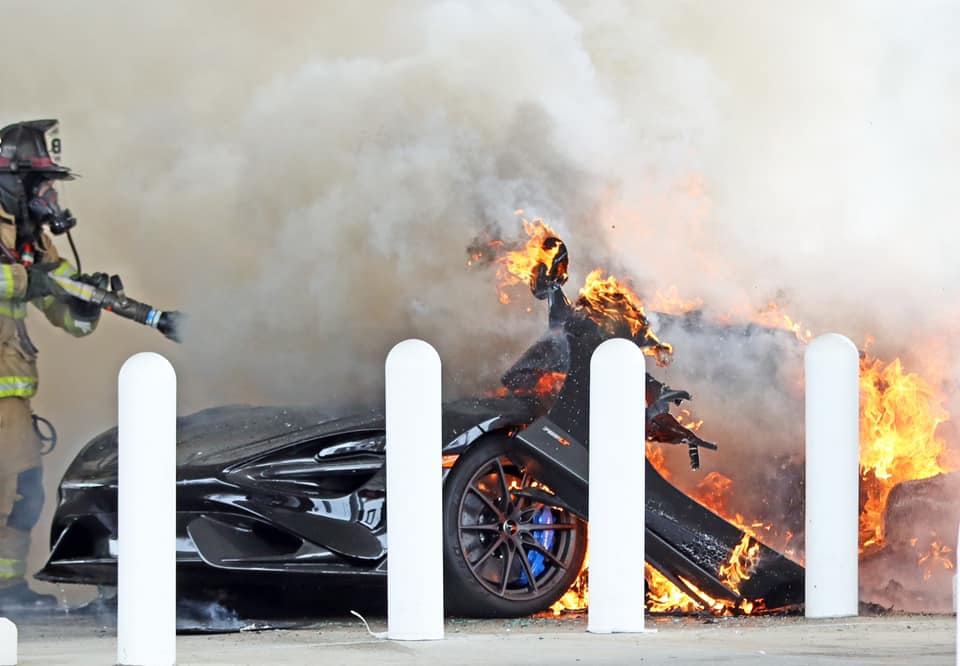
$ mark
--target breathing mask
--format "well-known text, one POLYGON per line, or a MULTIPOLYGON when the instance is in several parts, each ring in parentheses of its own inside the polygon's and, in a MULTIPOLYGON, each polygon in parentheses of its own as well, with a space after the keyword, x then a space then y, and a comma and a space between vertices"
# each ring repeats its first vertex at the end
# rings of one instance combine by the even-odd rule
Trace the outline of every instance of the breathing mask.
POLYGON ((38 186, 34 195, 28 202, 28 211, 34 223, 38 225, 47 225, 52 234, 59 235, 67 232, 77 225, 77 220, 71 213, 69 209, 61 209, 58 202, 58 193, 49 181, 45 181, 38 186))

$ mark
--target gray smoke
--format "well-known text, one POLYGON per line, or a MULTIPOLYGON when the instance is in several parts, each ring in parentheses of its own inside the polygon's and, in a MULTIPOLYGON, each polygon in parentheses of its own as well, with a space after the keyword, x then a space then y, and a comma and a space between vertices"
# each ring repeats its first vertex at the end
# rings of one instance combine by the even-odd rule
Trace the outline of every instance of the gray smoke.
MULTIPOLYGON (((43 5, 7 2, 7 23, 35 27, 6 34, 8 53, 29 54, 2 74, 6 119, 60 117, 68 164, 85 177, 64 187, 63 198, 78 216, 84 268, 119 272, 133 297, 191 313, 190 338, 179 348, 132 324, 106 316, 95 337, 70 341, 31 316, 32 333, 41 348, 42 389, 34 405, 59 425, 63 443, 45 465, 49 492, 85 438, 114 423, 115 373, 129 354, 150 349, 169 355, 179 371, 181 412, 228 402, 375 402, 380 400, 382 360, 393 343, 408 336, 424 337, 441 351, 448 395, 490 386, 509 361, 543 329, 545 317, 535 303, 500 306, 490 270, 467 270, 465 249, 482 229, 517 235, 516 208, 544 217, 563 235, 572 252, 573 286, 598 265, 634 278, 640 291, 676 286, 682 296, 703 299, 712 315, 779 302, 814 331, 839 330, 859 342, 872 332, 881 352, 906 354, 940 381, 957 376, 958 354, 942 343, 931 355, 915 351, 960 328, 955 309, 960 282, 951 248, 960 247, 960 232, 951 219, 957 148, 958 14, 947 4, 745 2, 733 7, 701 3, 418 2, 388 3, 229 2, 133 4, 114 2, 43 5)), ((783 386, 768 392, 771 354, 797 360, 791 341, 766 337, 751 350, 678 330, 664 337, 678 348, 669 383, 694 389, 706 436, 723 441, 717 460, 756 460, 797 454, 802 438, 796 405, 789 371, 773 368, 783 386)), ((33 544, 38 564, 46 550, 44 524, 33 544)))

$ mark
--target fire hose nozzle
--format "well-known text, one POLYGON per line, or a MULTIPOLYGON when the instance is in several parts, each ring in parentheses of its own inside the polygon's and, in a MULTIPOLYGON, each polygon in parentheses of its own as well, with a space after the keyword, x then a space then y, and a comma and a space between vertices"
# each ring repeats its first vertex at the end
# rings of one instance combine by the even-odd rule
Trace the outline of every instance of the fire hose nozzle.
POLYGON ((119 275, 114 274, 110 278, 110 291, 116 294, 119 298, 124 298, 124 288, 122 280, 119 275))
POLYGON ((179 311, 164 311, 159 314, 155 328, 162 333, 165 337, 178 343, 182 342, 181 335, 181 327, 187 318, 185 314, 179 311))
POLYGON ((166 337, 176 342, 181 342, 180 329, 186 317, 178 311, 161 311, 148 304, 129 298, 124 294, 122 280, 115 274, 110 280, 112 290, 108 291, 92 285, 62 276, 51 275, 64 295, 97 305, 104 309, 124 318, 132 320, 158 330, 166 337))

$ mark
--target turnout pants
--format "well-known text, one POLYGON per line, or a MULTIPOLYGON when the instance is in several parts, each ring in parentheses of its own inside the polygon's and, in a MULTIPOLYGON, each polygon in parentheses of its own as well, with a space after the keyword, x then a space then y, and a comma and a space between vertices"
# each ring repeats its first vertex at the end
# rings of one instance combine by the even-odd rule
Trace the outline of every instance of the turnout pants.
POLYGON ((30 541, 30 531, 38 521, 44 500, 42 481, 41 452, 41 443, 34 429, 29 400, 17 397, 0 398, 0 487, 0 589, 5 588, 24 581, 30 541))

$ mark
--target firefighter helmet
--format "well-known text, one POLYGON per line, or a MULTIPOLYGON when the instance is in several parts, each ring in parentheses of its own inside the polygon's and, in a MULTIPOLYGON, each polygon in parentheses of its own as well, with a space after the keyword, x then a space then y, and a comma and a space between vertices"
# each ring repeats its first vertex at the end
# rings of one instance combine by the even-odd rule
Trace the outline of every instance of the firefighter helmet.
POLYGON ((48 179, 70 179, 74 177, 70 169, 59 164, 62 143, 58 134, 58 121, 54 119, 15 122, 0 129, 0 173, 39 174, 48 179))

